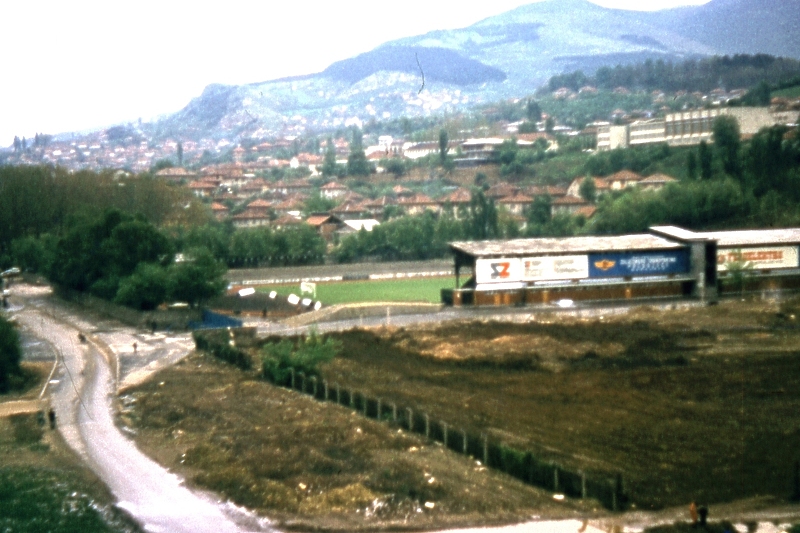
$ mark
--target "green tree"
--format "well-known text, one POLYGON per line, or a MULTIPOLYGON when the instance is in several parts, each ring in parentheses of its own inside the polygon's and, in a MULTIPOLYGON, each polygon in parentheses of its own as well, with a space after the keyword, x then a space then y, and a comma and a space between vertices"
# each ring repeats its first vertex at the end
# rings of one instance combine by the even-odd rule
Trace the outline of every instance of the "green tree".
POLYGON ((226 268, 214 258, 210 251, 204 248, 197 248, 184 252, 184 260, 170 266, 168 270, 167 289, 168 300, 185 302, 194 307, 223 292, 226 286, 224 275, 226 268))
POLYGON ((535 128, 535 123, 541 121, 542 113, 540 105, 534 99, 529 99, 526 104, 525 113, 528 121, 534 123, 535 128))
POLYGON ((741 139, 738 121, 734 117, 727 115, 723 115, 716 118, 712 126, 712 131, 715 148, 722 163, 724 172, 734 178, 742 178, 740 155, 741 139))
POLYGON ((579 188, 579 193, 582 198, 591 204, 595 201, 597 192, 596 186, 594 178, 590 176, 586 176, 582 181, 579 188))
POLYGON ((481 190, 477 190, 472 192, 467 222, 470 237, 477 240, 497 238, 499 234, 498 215, 494 202, 491 198, 487 198, 481 190))
POLYGON ((687 177, 691 180, 696 180, 698 176, 698 167, 697 156, 694 151, 689 151, 686 164, 687 168, 687 177))
POLYGON ((351 176, 369 176, 372 171, 371 165, 367 159, 363 147, 362 134, 359 129, 354 128, 352 134, 352 140, 350 144, 350 153, 347 162, 347 174, 351 176))
POLYGON ((698 156, 700 172, 700 178, 703 180, 711 180, 713 173, 712 165, 713 157, 711 150, 710 150, 706 141, 701 141, 698 147, 698 156))
POLYGON ((332 137, 329 137, 327 143, 326 149, 323 160, 323 164, 321 170, 324 177, 338 177, 341 173, 340 165, 337 164, 336 159, 336 148, 332 137))
POLYGON ((12 377, 20 373, 20 369, 19 364, 22 356, 22 352, 20 347, 19 336, 12 323, 0 315, 0 395, 9 392, 11 384, 12 377))
POLYGON ((167 270, 156 264, 141 263, 133 274, 120 282, 120 286, 114 301, 119 304, 143 311, 153 310, 166 301, 168 293, 169 281, 167 270))
POLYGON ((748 278, 752 275, 754 266, 752 262, 745 261, 742 257, 741 250, 734 250, 733 253, 737 259, 725 263, 727 275, 722 278, 723 284, 739 292, 740 297, 743 295, 745 284, 748 278))
POLYGON ((448 141, 448 132, 444 129, 440 129, 439 136, 439 151, 440 163, 444 166, 447 161, 447 155, 449 150, 448 141))
POLYGON ((176 153, 178 162, 178 166, 182 167, 183 165, 183 157, 184 155, 183 146, 182 142, 178 142, 177 145, 176 153))

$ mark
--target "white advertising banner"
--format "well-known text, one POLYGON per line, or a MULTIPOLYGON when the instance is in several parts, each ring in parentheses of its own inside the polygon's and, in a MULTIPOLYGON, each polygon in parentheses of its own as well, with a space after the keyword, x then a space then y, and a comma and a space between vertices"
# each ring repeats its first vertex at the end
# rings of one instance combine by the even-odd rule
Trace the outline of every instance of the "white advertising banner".
POLYGON ((798 259, 798 248, 795 246, 774 246, 769 247, 726 249, 719 249, 717 253, 717 267, 718 271, 727 271, 727 263, 742 261, 750 268, 758 270, 766 269, 785 268, 796 268, 799 266, 798 259))
POLYGON ((520 258, 498 258, 496 259, 477 259, 475 267, 475 277, 478 284, 488 283, 509 282, 519 282, 522 278, 522 264, 520 258))
POLYGON ((580 279, 589 277, 589 262, 588 255, 577 255, 573 256, 551 256, 524 258, 521 260, 523 269, 522 274, 522 280, 529 281, 561 280, 570 279, 580 279))

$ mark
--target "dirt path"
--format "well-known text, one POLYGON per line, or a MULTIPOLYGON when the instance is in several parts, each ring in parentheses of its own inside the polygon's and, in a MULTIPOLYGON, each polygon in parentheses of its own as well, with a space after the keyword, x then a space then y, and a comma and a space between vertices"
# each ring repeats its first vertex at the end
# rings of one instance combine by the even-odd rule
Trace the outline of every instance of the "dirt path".
POLYGON ((27 414, 34 413, 44 408, 44 403, 38 400, 21 400, 19 401, 15 401, 0 403, 0 417, 5 417, 20 414, 27 414))

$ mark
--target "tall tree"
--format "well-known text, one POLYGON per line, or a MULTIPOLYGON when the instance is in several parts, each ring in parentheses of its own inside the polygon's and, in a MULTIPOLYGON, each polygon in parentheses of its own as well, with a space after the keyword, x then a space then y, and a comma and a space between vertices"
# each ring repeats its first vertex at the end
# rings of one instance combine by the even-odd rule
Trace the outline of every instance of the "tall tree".
POLYGON ((177 148, 176 153, 178 161, 178 166, 182 167, 183 165, 183 155, 184 155, 182 142, 178 142, 177 144, 177 148))
POLYGON ((733 177, 738 178, 742 178, 740 155, 741 139, 740 130, 738 122, 734 117, 727 115, 719 116, 715 119, 712 127, 712 131, 715 148, 722 163, 724 172, 733 177))
POLYGON ((712 161, 713 157, 710 149, 705 141, 701 141, 698 148, 698 156, 700 171, 700 176, 702 180, 710 180, 713 174, 712 165, 712 161))
POLYGON ((493 200, 485 196, 482 190, 477 190, 472 193, 470 203, 468 224, 470 235, 473 239, 481 240, 495 238, 499 236, 498 214, 493 200))
POLYGON ((350 153, 347 162, 347 174, 351 176, 367 176, 371 174, 371 167, 367 159, 363 148, 362 133, 358 128, 353 128, 352 139, 350 146, 350 153))
POLYGON ((542 112, 539 103, 532 99, 529 99, 526 104, 526 110, 525 108, 526 116, 527 120, 535 123, 540 121, 542 116, 542 112))
POLYGON ((697 156, 694 151, 690 151, 687 156, 687 175, 690 180, 696 180, 698 176, 698 165, 697 156))
POLYGON ((597 192, 596 185, 593 177, 587 175, 582 181, 579 188, 579 193, 581 197, 589 203, 593 203, 595 201, 597 192))
POLYGON ((339 175, 339 170, 336 161, 336 149, 332 137, 328 137, 327 145, 323 160, 322 171, 323 176, 328 177, 334 177, 339 175))
POLYGON ((448 141, 449 143, 447 131, 445 129, 441 129, 439 133, 439 151, 440 161, 443 166, 447 160, 447 155, 449 150, 448 141))

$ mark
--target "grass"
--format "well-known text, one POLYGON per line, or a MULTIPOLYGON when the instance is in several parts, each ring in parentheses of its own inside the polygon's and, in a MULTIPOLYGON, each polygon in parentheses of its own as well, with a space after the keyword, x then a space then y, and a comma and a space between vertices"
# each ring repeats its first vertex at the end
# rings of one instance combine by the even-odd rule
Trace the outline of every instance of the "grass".
MULTIPOLYGON (((393 280, 369 281, 356 281, 325 283, 318 283, 316 287, 317 294, 316 299, 327 305, 361 302, 417 302, 440 303, 441 299, 440 294, 440 289, 454 286, 454 279, 447 277, 445 278, 420 278, 393 280)), ((287 296, 292 293, 300 295, 299 284, 288 286, 266 287, 259 289, 263 292, 277 291, 280 296, 287 296)))
POLYGON ((800 97, 800 84, 795 86, 791 87, 777 91, 774 91, 772 94, 773 97, 791 98, 796 98, 800 97))
POLYGON ((0 531, 12 531, 21 533, 46 531, 71 532, 118 532, 132 533, 141 531, 130 519, 110 505, 111 498, 100 483, 81 465, 79 460, 67 450, 58 437, 40 425, 35 414, 24 414, 0 418, 0 531))

